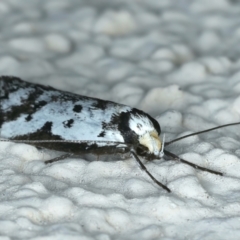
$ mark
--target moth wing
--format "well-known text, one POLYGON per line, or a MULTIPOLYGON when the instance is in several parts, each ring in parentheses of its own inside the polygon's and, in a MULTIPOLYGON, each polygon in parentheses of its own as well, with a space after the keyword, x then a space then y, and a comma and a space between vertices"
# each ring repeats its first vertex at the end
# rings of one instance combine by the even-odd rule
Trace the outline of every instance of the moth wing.
POLYGON ((51 87, 26 82, 14 77, 0 77, 0 84, 3 88, 0 91, 1 102, 0 100, 1 119, 0 117, 1 137, 16 140, 50 140, 83 141, 78 143, 68 142, 42 142, 28 143, 39 146, 43 146, 50 149, 59 150, 70 152, 85 151, 99 151, 104 152, 116 148, 119 142, 124 143, 124 139, 117 128, 117 124, 110 124, 113 117, 117 115, 121 111, 127 111, 130 107, 103 100, 92 98, 57 90, 51 87), (107 142, 118 142, 115 144, 107 144, 107 142), (104 129, 104 125, 109 127, 104 129))

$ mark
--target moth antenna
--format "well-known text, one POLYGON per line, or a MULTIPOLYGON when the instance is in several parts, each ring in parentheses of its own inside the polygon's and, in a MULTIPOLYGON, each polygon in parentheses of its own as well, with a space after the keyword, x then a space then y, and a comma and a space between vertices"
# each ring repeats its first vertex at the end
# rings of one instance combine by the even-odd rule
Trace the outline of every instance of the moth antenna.
POLYGON ((0 141, 4 142, 8 142, 23 143, 54 143, 52 142, 59 143, 90 143, 88 142, 96 143, 113 144, 122 144, 126 146, 127 144, 123 142, 107 141, 95 141, 87 140, 22 140, 6 139, 0 139, 0 141))
POLYGON ((169 188, 160 182, 154 177, 152 175, 147 169, 143 163, 142 163, 137 155, 134 150, 132 150, 130 151, 132 156, 137 162, 140 166, 141 169, 146 172, 149 177, 158 185, 164 189, 168 192, 170 193, 171 191, 169 188))
POLYGON ((237 123, 232 123, 223 125, 216 127, 212 128, 197 132, 183 136, 170 141, 165 143, 165 146, 167 146, 173 143, 183 139, 189 137, 196 135, 197 135, 211 131, 222 128, 229 126, 238 125, 240 124, 240 122, 235 122, 237 123))
POLYGON ((223 176, 223 173, 216 171, 205 168, 193 163, 187 161, 168 151, 166 149, 165 151, 165 155, 172 157, 173 158, 169 160, 172 160, 179 161, 179 162, 189 165, 194 168, 197 169, 202 170, 200 171, 205 171, 210 173, 218 175, 223 176))
POLYGON ((163 134, 162 144, 161 149, 159 155, 160 159, 161 158, 164 156, 164 152, 165 140, 165 134, 163 134))

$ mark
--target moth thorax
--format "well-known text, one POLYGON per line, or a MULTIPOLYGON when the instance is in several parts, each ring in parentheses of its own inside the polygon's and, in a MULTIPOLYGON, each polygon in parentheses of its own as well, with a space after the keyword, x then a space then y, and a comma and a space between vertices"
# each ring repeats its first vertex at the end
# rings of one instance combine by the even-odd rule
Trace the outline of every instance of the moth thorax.
POLYGON ((162 143, 158 135, 157 131, 153 130, 154 131, 147 132, 139 137, 139 140, 140 144, 148 148, 150 154, 151 153, 155 155, 155 156, 159 156, 160 150, 161 152, 162 143))

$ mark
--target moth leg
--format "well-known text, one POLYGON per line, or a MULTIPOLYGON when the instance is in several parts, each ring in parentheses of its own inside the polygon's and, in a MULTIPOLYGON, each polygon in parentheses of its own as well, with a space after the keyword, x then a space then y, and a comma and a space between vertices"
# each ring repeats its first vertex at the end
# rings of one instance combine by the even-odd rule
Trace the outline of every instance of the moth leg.
POLYGON ((210 173, 218 175, 223 176, 223 173, 216 171, 206 168, 202 167, 198 165, 187 161, 168 151, 165 150, 164 153, 168 156, 172 157, 171 161, 172 160, 179 161, 185 164, 189 165, 194 168, 197 169, 202 170, 200 171, 205 171, 210 173))
POLYGON ((160 182, 154 177, 152 175, 147 169, 145 166, 140 160, 136 153, 132 150, 129 152, 131 152, 131 156, 137 161, 140 166, 141 169, 146 172, 149 177, 158 185, 164 189, 169 192, 171 192, 171 190, 166 186, 160 182))
POLYGON ((74 155, 75 154, 69 153, 61 155, 60 156, 49 160, 47 160, 43 163, 47 164, 55 162, 62 160, 63 160, 74 155))

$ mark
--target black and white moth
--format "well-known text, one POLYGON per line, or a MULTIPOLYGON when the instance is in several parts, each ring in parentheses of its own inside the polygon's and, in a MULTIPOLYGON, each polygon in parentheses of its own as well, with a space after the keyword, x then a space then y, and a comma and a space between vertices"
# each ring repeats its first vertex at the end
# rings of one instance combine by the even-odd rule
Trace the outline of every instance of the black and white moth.
MULTIPOLYGON (((156 120, 146 113, 135 108, 120 104, 95 98, 88 97, 54 89, 53 87, 29 83, 15 77, 4 76, 0 78, 0 121, 1 137, 8 139, 7 141, 22 142, 41 147, 53 150, 61 151, 67 153, 60 157, 45 162, 50 163, 68 157, 87 153, 100 154, 130 153, 140 166, 150 177, 154 182, 169 192, 169 188, 155 179, 138 157, 140 156, 148 160, 161 158, 165 154, 173 159, 189 165, 195 168, 215 174, 222 175, 220 172, 208 169, 189 162, 164 149, 164 141, 162 142, 160 138, 161 129, 159 124, 156 120)), ((166 146, 185 137, 187 137, 226 126, 240 124, 234 123, 221 126, 185 136, 166 143, 166 146)))

